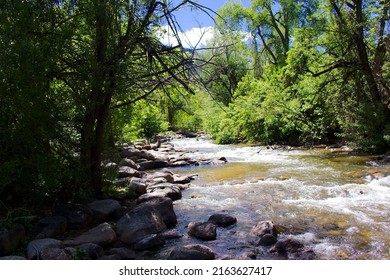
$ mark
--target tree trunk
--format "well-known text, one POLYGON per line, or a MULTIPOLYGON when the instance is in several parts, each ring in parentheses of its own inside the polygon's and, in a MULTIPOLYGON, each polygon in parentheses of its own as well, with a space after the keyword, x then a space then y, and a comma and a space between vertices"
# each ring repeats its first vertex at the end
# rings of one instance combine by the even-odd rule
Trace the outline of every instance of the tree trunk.
POLYGON ((355 5, 356 21, 356 26, 355 41, 359 59, 360 60, 361 68, 370 91, 370 95, 375 107, 382 103, 376 80, 375 80, 373 72, 370 64, 365 42, 364 41, 364 22, 363 13, 362 0, 354 0, 355 5))

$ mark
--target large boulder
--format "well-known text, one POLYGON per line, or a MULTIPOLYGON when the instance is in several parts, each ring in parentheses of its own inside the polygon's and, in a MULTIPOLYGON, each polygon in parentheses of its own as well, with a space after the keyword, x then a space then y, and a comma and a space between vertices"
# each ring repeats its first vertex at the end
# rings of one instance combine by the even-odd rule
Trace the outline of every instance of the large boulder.
POLYGON ((132 159, 128 158, 123 158, 119 163, 120 168, 121 166, 125 166, 130 167, 137 170, 139 169, 139 165, 135 163, 132 159))
POLYGON ((160 233, 166 229, 166 225, 162 216, 157 210, 150 206, 141 204, 136 207, 122 217, 117 223, 117 232, 121 242, 128 244, 133 244, 143 239, 146 235, 160 233))
POLYGON ((137 178, 133 177, 132 179, 131 177, 130 183, 128 186, 128 188, 134 192, 139 195, 145 194, 147 191, 147 185, 145 181, 146 180, 140 179, 142 178, 137 178))
POLYGON ((76 247, 77 253, 78 251, 79 258, 83 259, 92 260, 96 260, 102 257, 105 253, 103 247, 97 244, 93 243, 84 243, 76 247))
POLYGON ((153 249, 162 245, 165 243, 165 239, 163 235, 159 234, 152 234, 147 236, 146 236, 142 239, 136 243, 134 245, 134 249, 139 251, 143 251, 151 249, 153 249))
POLYGON ((277 231, 272 221, 260 221, 251 229, 250 234, 251 239, 250 241, 253 245, 257 246, 261 245, 262 246, 269 246, 275 244, 277 241, 277 231))
POLYGON ((145 161, 140 161, 136 163, 139 165, 139 170, 143 171, 147 170, 151 170, 152 169, 157 168, 156 165, 155 161, 151 160, 143 160, 145 161))
POLYGON ((45 250, 46 249, 52 248, 56 248, 58 249, 62 247, 63 243, 62 241, 54 239, 48 238, 44 239, 40 239, 34 240, 30 242, 29 243, 27 247, 27 258, 31 260, 32 259, 40 259, 41 257, 41 252, 45 250))
POLYGON ((165 224, 170 227, 176 225, 177 223, 177 217, 175 211, 174 213, 173 203, 171 199, 167 197, 154 197, 156 198, 152 198, 149 200, 142 202, 143 205, 147 205, 158 211, 162 217, 165 224))
POLYGON ((216 257, 215 256, 214 252, 208 247, 203 245, 196 244, 192 244, 194 245, 189 245, 181 247, 177 247, 173 248, 168 257, 168 260, 212 260, 216 257))
POLYGON ((137 149, 129 147, 125 147, 120 150, 120 154, 121 158, 131 158, 135 157, 136 158, 140 158, 141 154, 141 152, 137 149))
POLYGON ((47 248, 41 251, 40 255, 40 259, 45 260, 71 260, 76 259, 78 258, 77 251, 75 248, 71 247, 66 247, 68 248, 47 248))
POLYGON ((111 244, 116 241, 117 237, 115 232, 108 223, 103 223, 89 230, 83 234, 71 240, 68 240, 64 241, 64 245, 67 246, 76 246, 80 245, 84 243, 94 243, 99 245, 104 246, 111 244))
POLYGON ((87 227, 92 224, 94 220, 93 217, 93 212, 88 206, 77 204, 67 203, 69 204, 62 204, 55 207, 52 212, 54 216, 62 216, 66 217, 67 221, 67 225, 68 229, 83 229, 87 227))
POLYGON ((215 240, 217 236, 216 227, 215 223, 211 222, 193 222, 188 225, 188 234, 192 236, 202 240, 215 240))
POLYGON ((36 239, 53 238, 64 233, 66 231, 67 227, 67 219, 63 216, 50 216, 40 219, 36 225, 35 231, 36 235, 36 239))
POLYGON ((121 208, 121 206, 117 200, 111 199, 106 199, 104 200, 97 200, 92 202, 88 204, 88 206, 93 212, 93 214, 95 221, 100 222, 106 221, 114 216, 121 208))
POLYGON ((161 196, 166 196, 172 199, 173 201, 178 200, 182 198, 182 195, 180 187, 178 185, 167 183, 163 183, 161 184, 150 186, 147 188, 147 192, 149 193, 156 194, 161 194, 161 196))
POLYGON ((123 166, 119 167, 119 176, 120 178, 131 177, 136 177, 140 178, 141 177, 141 173, 137 170, 133 168, 126 166, 123 166))
POLYGON ((216 213, 216 214, 211 215, 208 220, 209 221, 214 222, 217 226, 226 227, 230 226, 236 223, 237 221, 238 220, 234 217, 227 214, 220 213, 216 213))
POLYGON ((25 237, 25 230, 24 226, 19 224, 15 224, 14 226, 7 230, 8 229, 0 229, 0 257, 8 255, 12 253, 18 247, 21 242, 25 237))
POLYGON ((168 172, 157 172, 149 174, 148 175, 147 180, 154 181, 156 179, 163 178, 165 182, 172 183, 174 182, 174 178, 173 175, 168 172))

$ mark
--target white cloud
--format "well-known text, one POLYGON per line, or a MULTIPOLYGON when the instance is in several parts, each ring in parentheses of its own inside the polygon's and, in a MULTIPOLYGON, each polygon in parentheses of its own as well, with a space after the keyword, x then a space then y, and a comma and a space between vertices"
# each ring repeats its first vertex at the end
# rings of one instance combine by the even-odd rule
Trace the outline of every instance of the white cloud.
MULTIPOLYGON (((210 39, 214 36, 214 28, 210 26, 211 27, 195 27, 188 30, 184 32, 178 32, 178 36, 184 48, 189 48, 200 47, 205 46, 210 39)), ((163 26, 158 32, 158 36, 160 37, 162 42, 167 45, 177 45, 178 43, 177 39, 174 34, 173 30, 168 26, 163 26)))

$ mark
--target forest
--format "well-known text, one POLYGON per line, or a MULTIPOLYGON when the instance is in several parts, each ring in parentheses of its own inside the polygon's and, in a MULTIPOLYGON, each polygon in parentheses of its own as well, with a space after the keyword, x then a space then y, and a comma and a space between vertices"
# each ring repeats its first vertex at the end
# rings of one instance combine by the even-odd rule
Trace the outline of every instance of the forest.
POLYGON ((0 6, 0 212, 5 213, 15 205, 33 202, 35 206, 101 196, 107 182, 102 165, 105 160, 117 157, 118 144, 144 138, 153 141, 158 134, 180 130, 205 132, 220 144, 238 143, 273 144, 298 146, 324 144, 347 144, 360 153, 384 153, 390 149, 390 41, 389 0, 252 0, 249 8, 230 0, 218 11, 213 11, 195 1, 149 0, 36 0, 32 1, 2 0, 0 6), (205 46, 184 47, 179 38, 180 25, 174 13, 189 6, 209 14, 215 19, 214 36, 205 46), (178 44, 166 45, 161 39, 168 25, 178 44))

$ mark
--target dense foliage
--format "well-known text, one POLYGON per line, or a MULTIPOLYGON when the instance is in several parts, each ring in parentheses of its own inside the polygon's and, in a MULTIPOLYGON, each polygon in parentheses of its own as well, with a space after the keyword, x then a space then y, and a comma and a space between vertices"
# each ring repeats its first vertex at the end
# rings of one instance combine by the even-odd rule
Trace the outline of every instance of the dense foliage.
POLYGON ((157 35, 164 32, 162 26, 169 26, 172 31, 179 30, 173 14, 184 5, 196 6, 196 1, 114 0, 39 0, 33 1, 3 0, 0 7, 0 203, 39 197, 44 201, 67 200, 86 195, 100 195, 104 184, 103 167, 104 159, 116 157, 116 143, 139 138, 152 139, 156 134, 171 129, 204 130, 213 135, 218 143, 249 142, 263 143, 308 144, 343 141, 363 150, 385 150, 390 144, 389 84, 390 72, 390 43, 389 2, 384 0, 316 0, 252 0, 249 8, 229 1, 218 13, 213 39, 203 49, 193 50, 184 49, 181 44, 165 46, 157 35))
MULTIPOLYGON (((389 100, 389 58, 390 38, 389 5, 388 1, 337 1, 333 0, 321 1, 285 0, 276 1, 264 0, 253 0, 250 7, 244 7, 235 3, 228 3, 218 12, 225 21, 218 25, 220 34, 246 34, 248 38, 230 46, 230 53, 238 54, 222 64, 227 68, 226 73, 234 73, 235 77, 234 91, 232 95, 228 87, 215 89, 216 81, 208 87, 214 99, 219 102, 220 110, 214 110, 214 121, 204 120, 205 129, 214 136, 218 143, 228 143, 246 141, 266 144, 279 143, 296 145, 322 143, 345 142, 364 151, 382 151, 389 147, 389 100), (245 72, 236 72, 237 65, 241 65, 243 59, 248 62, 245 72), (246 51, 242 51, 243 45, 245 41, 246 51)), ((203 74, 206 80, 208 76, 219 77, 219 84, 225 84, 226 77, 221 74, 219 65, 220 57, 209 51, 209 53, 198 55, 204 60, 208 58, 211 63, 203 74)), ((211 42, 209 47, 214 47, 216 42, 211 42)))

